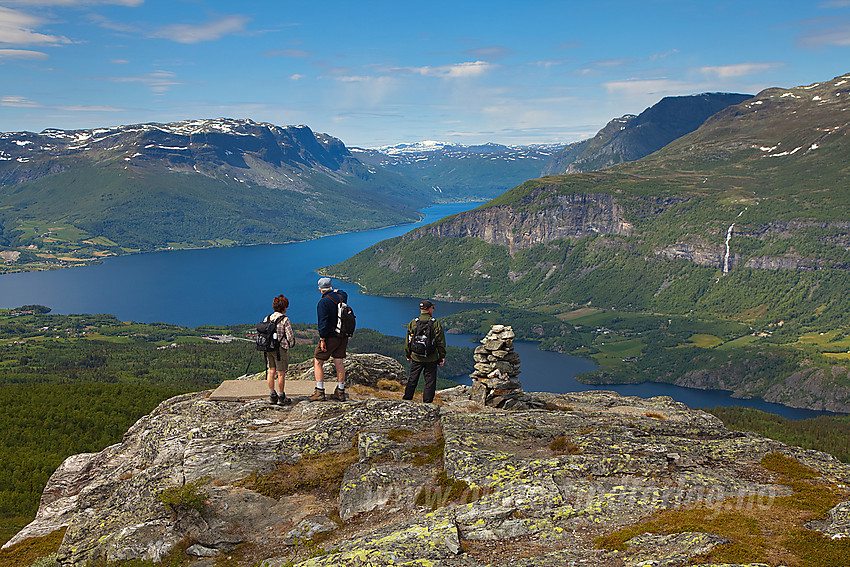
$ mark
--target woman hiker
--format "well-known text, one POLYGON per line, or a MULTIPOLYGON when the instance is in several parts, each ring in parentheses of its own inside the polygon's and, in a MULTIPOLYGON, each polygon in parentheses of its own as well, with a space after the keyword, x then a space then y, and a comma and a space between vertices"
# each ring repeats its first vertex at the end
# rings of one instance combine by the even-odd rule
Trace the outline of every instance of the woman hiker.
POLYGON ((267 317, 266 321, 276 321, 277 336, 279 343, 278 350, 266 352, 267 369, 267 381, 270 392, 270 404, 287 405, 293 403, 285 394, 285 378, 289 363, 288 349, 295 345, 295 339, 290 319, 285 315, 290 301, 282 294, 273 299, 273 306, 274 312, 267 317), (275 387, 275 374, 277 378, 277 391, 275 387))

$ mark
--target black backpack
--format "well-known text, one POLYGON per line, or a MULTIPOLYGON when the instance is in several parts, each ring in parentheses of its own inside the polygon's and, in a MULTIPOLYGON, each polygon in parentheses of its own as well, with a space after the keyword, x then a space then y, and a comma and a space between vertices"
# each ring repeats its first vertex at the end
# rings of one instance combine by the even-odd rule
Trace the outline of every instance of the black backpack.
POLYGON ((256 350, 264 352, 277 352, 278 360, 280 355, 279 351, 280 341, 277 335, 277 324, 280 318, 272 319, 272 313, 263 321, 256 324, 257 333, 256 344, 256 350))
POLYGON ((329 296, 337 305, 337 321, 335 331, 338 337, 352 337, 356 327, 356 317, 352 308, 343 301, 342 302, 342 297, 336 294, 339 299, 338 301, 331 296, 329 296))
POLYGON ((411 353, 424 357, 431 356, 436 350, 436 344, 434 332, 434 322, 436 319, 432 318, 425 321, 419 319, 413 332, 408 338, 408 343, 411 353))

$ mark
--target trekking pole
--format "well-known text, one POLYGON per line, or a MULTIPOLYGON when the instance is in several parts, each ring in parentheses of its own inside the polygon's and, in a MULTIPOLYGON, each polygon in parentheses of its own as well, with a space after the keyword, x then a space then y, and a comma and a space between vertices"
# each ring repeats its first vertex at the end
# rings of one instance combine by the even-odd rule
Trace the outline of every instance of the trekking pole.
POLYGON ((248 371, 252 362, 256 350, 253 350, 249 358, 249 360, 244 373, 236 379, 243 379, 247 378, 248 374, 248 371))

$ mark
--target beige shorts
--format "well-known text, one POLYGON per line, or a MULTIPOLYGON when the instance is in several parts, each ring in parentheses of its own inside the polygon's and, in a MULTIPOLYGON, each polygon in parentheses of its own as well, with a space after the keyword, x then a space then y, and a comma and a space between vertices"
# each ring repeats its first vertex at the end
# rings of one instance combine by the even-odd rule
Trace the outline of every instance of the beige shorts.
POLYGON ((289 362, 289 358, 288 349, 279 349, 278 352, 266 352, 265 354, 268 369, 275 369, 277 372, 284 373, 288 370, 289 362), (276 359, 279 351, 280 356, 280 360, 276 359))

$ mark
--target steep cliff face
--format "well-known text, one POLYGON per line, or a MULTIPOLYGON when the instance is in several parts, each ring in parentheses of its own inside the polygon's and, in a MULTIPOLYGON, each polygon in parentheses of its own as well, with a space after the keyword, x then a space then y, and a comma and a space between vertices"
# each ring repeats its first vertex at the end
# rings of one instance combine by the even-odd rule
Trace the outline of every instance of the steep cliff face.
POLYGON ((623 207, 610 195, 602 194, 574 194, 570 195, 555 195, 543 200, 540 207, 535 210, 518 212, 511 207, 497 206, 461 214, 453 221, 427 227, 423 232, 443 237, 474 237, 491 244, 506 246, 512 249, 528 248, 560 239, 574 239, 597 234, 630 235, 635 227, 625 219, 623 207))
MULTIPOLYGON (((690 564, 740 534, 695 531, 631 537, 622 548, 597 546, 597 539, 662 510, 696 508, 732 515, 758 509, 762 515, 795 489, 763 464, 766 454, 796 460, 839 500, 848 496, 837 484, 850 482, 850 467, 825 454, 793 448, 771 440, 726 430, 716 418, 665 398, 638 399, 607 392, 525 395, 545 409, 509 411, 480 406, 466 385, 438 393, 435 405, 395 399, 353 399, 349 401, 272 406, 261 400, 248 403, 209 401, 202 392, 172 398, 133 426, 121 442, 98 453, 71 457, 55 472, 45 490, 38 516, 10 545, 68 526, 57 558, 62 567, 81 566, 90 561, 181 558, 206 566, 212 557, 238 555, 243 564, 319 566, 391 565, 480 566, 634 565, 649 556, 666 565, 690 564), (335 467, 343 472, 335 477, 326 471, 335 467)), ((818 527, 829 534, 850 534, 847 521, 833 520, 818 527)))

